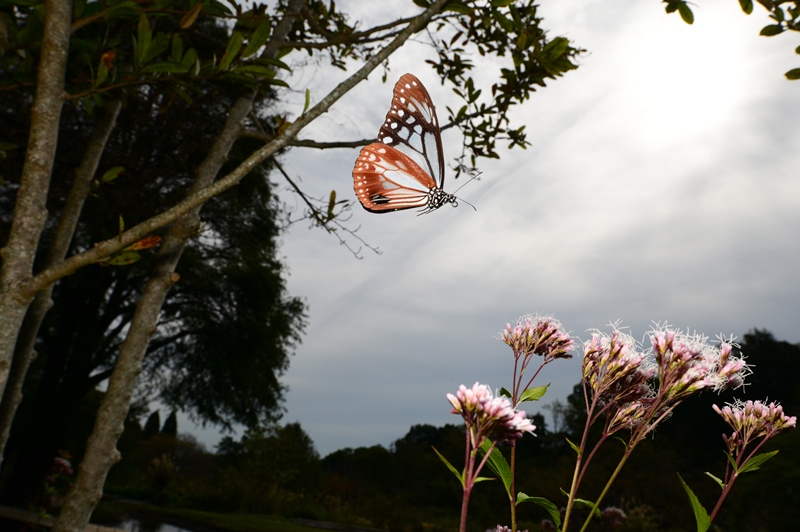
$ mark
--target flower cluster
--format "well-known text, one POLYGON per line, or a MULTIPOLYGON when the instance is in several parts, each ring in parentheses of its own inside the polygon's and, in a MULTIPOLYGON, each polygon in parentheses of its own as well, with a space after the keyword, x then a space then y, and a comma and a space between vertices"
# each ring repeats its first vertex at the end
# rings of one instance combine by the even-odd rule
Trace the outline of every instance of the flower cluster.
POLYGON ((610 334, 593 331, 592 340, 584 345, 584 357, 582 367, 584 381, 602 404, 616 403, 621 404, 640 399, 650 394, 648 383, 655 374, 656 368, 647 363, 647 354, 637 351, 637 344, 632 337, 616 329, 610 334))
POLYGON ((560 358, 573 358, 569 353, 573 348, 573 341, 559 321, 551 317, 528 315, 519 318, 515 326, 506 325, 506 329, 501 332, 501 339, 512 348, 516 360, 522 356, 526 360, 535 354, 544 357, 545 363, 560 358))
POLYGON ((620 429, 642 427, 646 433, 667 416, 676 405, 687 396, 703 389, 721 389, 741 386, 749 370, 743 358, 734 356, 732 342, 722 342, 719 347, 709 344, 707 337, 675 331, 665 325, 650 332, 651 352, 640 351, 635 340, 615 327, 611 334, 594 331, 591 340, 584 345, 583 379, 594 400, 608 418, 606 429, 609 434, 620 429), (652 387, 657 376, 658 390, 652 387))
POLYGON ((467 426, 470 436, 471 444, 474 449, 478 449, 489 436, 493 436, 496 441, 509 442, 521 438, 526 431, 532 433, 536 428, 525 416, 525 412, 515 410, 507 397, 494 397, 489 388, 476 382, 471 389, 462 384, 455 395, 447 393, 447 397, 453 407, 452 413, 461 415, 467 426))
POLYGON ((737 457, 745 448, 750 443, 757 438, 763 437, 764 441, 781 432, 796 427, 797 416, 788 417, 784 414, 782 406, 774 402, 767 404, 761 401, 752 401, 742 402, 737 400, 735 403, 727 405, 721 409, 716 405, 711 406, 734 430, 730 437, 722 435, 730 454, 737 457))
POLYGON ((736 388, 742 385, 750 371, 743 358, 732 356, 734 344, 729 341, 723 341, 719 347, 710 345, 705 336, 678 332, 664 327, 651 333, 652 344, 664 398, 673 401, 684 398, 692 393, 709 388, 718 391, 728 388, 736 388))

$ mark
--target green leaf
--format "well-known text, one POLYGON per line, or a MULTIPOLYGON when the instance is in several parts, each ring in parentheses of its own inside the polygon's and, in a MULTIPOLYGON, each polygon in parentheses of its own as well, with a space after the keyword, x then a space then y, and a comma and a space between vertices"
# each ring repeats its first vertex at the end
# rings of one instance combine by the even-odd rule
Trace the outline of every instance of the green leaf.
POLYGON ((695 495, 679 474, 678 475, 679 479, 687 494, 690 500, 696 521, 697 525, 697 532, 705 532, 710 528, 711 522, 707 512, 703 507, 695 495))
MULTIPOLYGON (((109 183, 116 179, 120 175, 125 172, 125 168, 121 166, 115 166, 105 172, 101 178, 101 183, 109 183)), ((120 231, 124 230, 124 224, 120 216, 120 224, 121 228, 120 231)))
POLYGON ((219 68, 221 70, 226 70, 238 53, 242 45, 244 37, 240 32, 234 32, 227 46, 225 53, 220 61, 219 68))
MULTIPOLYGON (((511 468, 505 458, 496 446, 492 451, 487 460, 487 465, 502 481, 510 501, 512 498, 511 488, 512 476, 511 468)), ((492 446, 492 442, 487 438, 483 443, 479 451, 483 457, 492 446)))
POLYGON ((413 3, 418 6, 423 8, 427 8, 430 6, 430 2, 429 2, 425 0, 413 0, 413 3))
POLYGON ((143 73, 155 72, 164 73, 185 73, 188 69, 181 63, 177 63, 167 61, 169 62, 158 62, 152 63, 147 66, 140 71, 143 73))
POLYGON ((125 224, 122 215, 119 215, 119 233, 122 234, 120 233, 124 232, 125 224))
POLYGON ((106 62, 102 56, 99 63, 97 73, 92 87, 96 87, 100 85, 106 80, 108 73, 108 68, 106 62))
POLYGON ((751 14, 753 9, 753 4, 752 0, 739 0, 740 5, 743 11, 747 14, 751 14))
POLYGON ((94 99, 89 96, 85 96, 87 97, 82 98, 81 101, 88 115, 91 116, 93 115, 94 105, 94 99))
POLYGON ((725 486, 722 480, 717 477, 709 472, 705 472, 705 474, 715 481, 720 487, 720 488, 724 490, 725 486))
POLYGON ((680 2, 678 5, 678 10, 680 15, 684 22, 690 25, 694 23, 694 17, 693 13, 690 8, 686 2, 680 2))
POLYGON ((278 59, 266 57, 262 57, 252 61, 252 63, 259 64, 276 66, 277 67, 288 71, 292 71, 288 64, 278 59))
POLYGON ((137 261, 141 258, 140 254, 135 251, 124 251, 114 256, 105 264, 110 265, 119 266, 123 266, 131 264, 137 261))
POLYGON ((600 517, 600 512, 596 505, 593 501, 589 501, 584 499, 576 498, 574 502, 576 506, 581 506, 585 507, 591 511, 592 511, 595 517, 600 517))
POLYGON ((774 36, 779 34, 784 31, 780 24, 774 24, 772 25, 768 25, 763 28, 760 32, 760 36, 774 36))
POLYGON ((444 11, 449 11, 457 13, 462 14, 468 15, 472 13, 472 8, 463 4, 457 3, 450 3, 445 5, 442 9, 444 11))
POLYGON ((492 7, 507 7, 511 4, 512 4, 514 0, 492 0, 491 3, 492 7))
MULTIPOLYGON (((335 189, 330 192, 329 198, 329 202, 327 212, 327 219, 329 220, 333 219, 334 215, 334 211, 336 203, 336 191, 335 189)), ((307 91, 308 93, 308 88, 307 91)))
POLYGON ((269 38, 271 33, 271 24, 268 22, 262 22, 256 29, 250 38, 249 41, 242 54, 242 58, 246 58, 257 52, 266 42, 269 38))
POLYGON ((582 455, 580 448, 568 439, 570 438, 565 438, 568 443, 570 446, 576 453, 579 457, 582 455))
MULTIPOLYGON (((499 395, 502 396, 509 398, 512 398, 512 395, 510 391, 504 387, 501 387, 499 391, 499 395)), ((467 109, 466 105, 460 109, 458 113, 457 118, 459 118, 465 114, 467 109)))
POLYGON ((549 384, 545 385, 527 389, 523 392, 519 400, 519 403, 530 401, 537 401, 544 396, 549 386, 549 384))
POLYGON ((514 27, 513 22, 498 11, 494 10, 492 12, 492 16, 498 24, 502 29, 504 31, 509 33, 513 31, 514 27))
POLYGON ((196 51, 194 48, 190 48, 186 53, 182 59, 181 64, 188 70, 192 68, 196 64, 198 60, 198 56, 196 51))
POLYGON ((532 497, 520 492, 517 497, 516 505, 518 505, 524 502, 532 502, 539 505, 546 510, 557 527, 560 527, 561 523, 561 519, 559 509, 556 505, 547 499, 542 497, 532 497))
POLYGON ((191 105, 193 102, 193 100, 189 94, 181 87, 177 85, 172 85, 172 90, 179 96, 188 104, 191 105))
POLYGON ((143 12, 139 20, 137 33, 138 37, 135 48, 136 50, 136 57, 135 62, 137 67, 142 64, 150 46, 152 37, 152 33, 150 29, 149 21, 143 12))
POLYGON ((795 53, 799 55, 800 55, 800 46, 799 46, 795 49, 795 53))
POLYGON ((789 80, 796 80, 800 79, 800 68, 797 68, 790 70, 785 73, 785 77, 789 80))
POLYGON ((172 47, 171 51, 170 60, 174 62, 181 62, 183 55, 182 41, 179 35, 174 35, 172 39, 172 47))
POLYGON ((305 101, 303 110, 301 114, 304 114, 308 109, 310 105, 310 90, 307 88, 305 92, 305 101))
POLYGON ((272 68, 258 65, 249 64, 245 64, 232 69, 231 72, 244 73, 249 73, 268 78, 272 78, 276 75, 272 68))
POLYGON ((464 477, 462 473, 461 473, 453 466, 449 462, 435 447, 432 447, 438 456, 444 463, 453 473, 459 480, 463 489, 464 485, 464 477))
POLYGON ((168 49, 169 43, 167 36, 163 33, 158 33, 152 41, 143 58, 142 63, 145 64, 158 56, 168 49))
POLYGON ((750 472, 758 470, 765 462, 774 456, 780 451, 776 450, 774 451, 760 454, 753 457, 743 464, 738 473, 741 474, 746 472, 750 472))
POLYGON ((556 59, 562 56, 566 51, 569 45, 568 39, 561 37, 557 37, 551 41, 546 44, 543 49, 543 52, 547 54, 548 57, 552 59, 556 59))

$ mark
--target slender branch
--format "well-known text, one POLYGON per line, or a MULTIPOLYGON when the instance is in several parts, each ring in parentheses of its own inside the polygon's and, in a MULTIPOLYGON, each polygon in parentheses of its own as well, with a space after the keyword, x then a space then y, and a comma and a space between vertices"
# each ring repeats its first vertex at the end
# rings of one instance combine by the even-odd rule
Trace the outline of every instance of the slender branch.
MULTIPOLYGON (((356 148, 365 146, 376 141, 372 139, 365 139, 350 141, 324 142, 307 139, 296 139, 289 142, 287 146, 298 147, 306 147, 320 149, 343 148, 356 148)), ((275 139, 275 136, 263 131, 258 131, 250 129, 243 129, 240 134, 243 137, 269 142, 275 139)))

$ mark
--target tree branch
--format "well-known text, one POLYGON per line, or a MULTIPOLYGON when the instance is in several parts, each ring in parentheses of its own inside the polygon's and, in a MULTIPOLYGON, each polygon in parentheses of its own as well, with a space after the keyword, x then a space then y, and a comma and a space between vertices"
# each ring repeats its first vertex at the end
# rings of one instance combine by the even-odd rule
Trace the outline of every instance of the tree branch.
POLYGON ((76 271, 82 267, 98 262, 160 228, 176 220, 191 210, 233 186, 264 160, 286 146, 306 126, 326 111, 337 101, 356 85, 362 81, 406 41, 412 35, 426 24, 436 12, 441 9, 448 0, 437 0, 427 10, 413 20, 395 39, 366 62, 363 67, 339 85, 319 102, 286 128, 285 132, 255 152, 230 173, 209 186, 192 194, 171 208, 125 231, 117 237, 98 243, 91 249, 76 255, 22 283, 13 291, 17 297, 29 297, 59 279, 76 271))

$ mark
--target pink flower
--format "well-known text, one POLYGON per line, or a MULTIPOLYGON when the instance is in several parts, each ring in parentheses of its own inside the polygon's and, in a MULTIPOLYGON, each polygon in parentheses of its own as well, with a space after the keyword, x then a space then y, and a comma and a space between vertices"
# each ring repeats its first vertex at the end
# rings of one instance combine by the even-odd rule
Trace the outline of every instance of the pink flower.
POLYGON ((730 453, 735 455, 739 453, 750 443, 757 438, 762 438, 766 440, 781 432, 796 427, 797 416, 788 417, 784 413, 781 405, 774 402, 767 404, 761 401, 751 401, 743 402, 738 400, 720 409, 716 404, 711 407, 735 430, 730 437, 723 436, 730 453))
POLYGON ((526 315, 519 318, 515 326, 506 325, 506 329, 501 332, 501 339, 512 348, 515 358, 523 356, 526 360, 534 354, 543 356, 546 362, 560 358, 573 358, 569 353, 573 348, 573 341, 559 321, 551 317, 535 315, 526 315))
POLYGON ((509 442, 522 437, 524 433, 528 432, 532 433, 536 428, 525 416, 525 412, 515 410, 509 399, 505 397, 494 397, 489 388, 476 382, 471 389, 462 384, 455 395, 447 394, 448 399, 453 407, 452 413, 461 415, 467 426, 473 448, 479 448, 487 437, 493 436, 496 441, 509 442))

